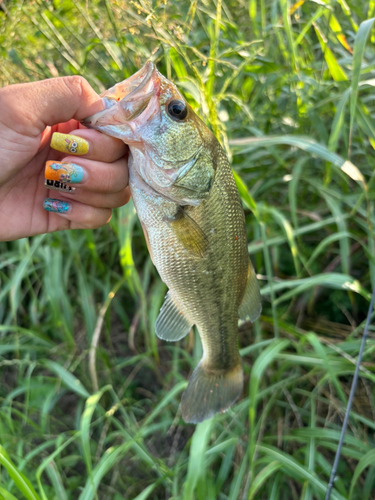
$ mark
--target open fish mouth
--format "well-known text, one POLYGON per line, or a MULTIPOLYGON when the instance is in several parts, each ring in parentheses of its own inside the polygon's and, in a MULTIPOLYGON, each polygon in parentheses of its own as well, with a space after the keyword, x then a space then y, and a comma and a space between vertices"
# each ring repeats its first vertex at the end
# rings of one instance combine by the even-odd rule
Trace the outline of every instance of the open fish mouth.
POLYGON ((153 96, 159 96, 160 81, 159 74, 153 63, 149 61, 137 72, 125 80, 115 85, 101 94, 105 108, 104 110, 82 121, 86 127, 100 130, 104 132, 107 126, 123 125, 138 117, 148 106, 153 96))
POLYGON ((152 62, 149 61, 140 70, 122 82, 117 84, 100 95, 102 96, 100 97, 111 100, 119 101, 127 97, 127 98, 131 100, 131 98, 138 95, 143 89, 147 89, 148 86, 156 69, 152 62))

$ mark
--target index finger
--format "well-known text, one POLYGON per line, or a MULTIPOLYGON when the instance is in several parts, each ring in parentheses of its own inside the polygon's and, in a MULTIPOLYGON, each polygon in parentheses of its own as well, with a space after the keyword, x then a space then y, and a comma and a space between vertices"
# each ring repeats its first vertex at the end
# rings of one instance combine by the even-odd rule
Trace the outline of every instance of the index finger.
POLYGON ((102 110, 104 106, 100 97, 83 77, 74 75, 49 79, 30 83, 11 85, 2 89, 0 95, 2 102, 2 119, 13 124, 13 128, 19 133, 36 138, 45 130, 46 126, 51 126, 74 119, 79 121, 93 114, 102 110))

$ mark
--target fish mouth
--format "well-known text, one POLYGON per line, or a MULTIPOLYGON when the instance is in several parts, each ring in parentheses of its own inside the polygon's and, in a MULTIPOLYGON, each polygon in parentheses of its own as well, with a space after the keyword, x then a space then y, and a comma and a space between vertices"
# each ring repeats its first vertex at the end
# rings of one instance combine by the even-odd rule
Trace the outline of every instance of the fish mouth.
POLYGON ((137 72, 125 80, 115 85, 100 95, 103 101, 105 109, 83 120, 82 124, 89 128, 96 129, 108 134, 117 136, 117 134, 111 134, 107 127, 123 125, 133 120, 143 113, 148 106, 153 96, 158 96, 160 92, 160 81, 159 74, 153 63, 149 61, 137 72))
POLYGON ((104 98, 117 101, 117 102, 127 97, 130 99, 132 94, 139 94, 149 83, 156 69, 152 62, 150 61, 137 72, 122 82, 117 84, 100 95, 104 98))

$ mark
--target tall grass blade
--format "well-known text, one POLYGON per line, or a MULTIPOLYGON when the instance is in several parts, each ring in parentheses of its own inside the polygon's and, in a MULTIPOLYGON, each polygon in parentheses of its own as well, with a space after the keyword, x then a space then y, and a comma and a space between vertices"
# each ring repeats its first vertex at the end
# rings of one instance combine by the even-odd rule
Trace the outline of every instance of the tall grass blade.
MULTIPOLYGON (((276 461, 281 465, 286 473, 292 477, 295 476, 307 481, 311 484, 315 491, 320 493, 325 493, 327 487, 324 482, 320 480, 317 476, 309 471, 295 459, 291 456, 271 446, 261 445, 257 447, 259 451, 269 457, 271 460, 276 461)), ((335 490, 332 490, 332 496, 333 500, 345 500, 345 498, 335 490)))
POLYGON ((181 392, 187 387, 187 381, 182 381, 170 390, 160 402, 153 410, 145 420, 142 425, 145 427, 152 422, 155 418, 175 396, 181 392))
POLYGON ((187 476, 184 488, 183 500, 194 500, 195 498, 194 492, 198 481, 200 477, 204 476, 205 464, 205 454, 210 436, 213 423, 213 419, 209 419, 197 425, 191 443, 188 467, 187 476))
POLYGON ((62 381, 68 388, 78 395, 86 399, 90 396, 89 392, 85 388, 81 382, 71 373, 64 368, 56 362, 47 359, 44 363, 46 367, 55 373, 62 381))
POLYGON ((275 461, 270 463, 259 472, 252 482, 251 485, 248 496, 248 500, 253 500, 256 494, 263 484, 267 481, 270 476, 274 476, 276 471, 280 469, 283 466, 277 461, 275 461))
POLYGON ((232 146, 237 146, 240 153, 245 153, 250 151, 254 148, 272 146, 279 144, 287 144, 301 149, 315 156, 315 155, 331 163, 343 171, 354 180, 359 182, 364 187, 366 186, 364 177, 357 167, 347 160, 346 161, 336 154, 329 150, 323 145, 319 144, 315 141, 306 137, 296 136, 269 136, 267 137, 255 137, 232 140, 228 143, 232 146))
POLYGON ((92 395, 88 397, 86 401, 84 410, 81 419, 80 427, 81 431, 81 437, 83 452, 84 457, 87 469, 90 477, 92 477, 91 449, 90 446, 90 427, 93 414, 99 401, 105 392, 111 389, 111 386, 106 386, 99 391, 92 395))
POLYGON ((0 463, 7 471, 10 477, 13 481, 18 490, 29 500, 40 500, 40 498, 35 491, 31 483, 18 469, 15 465, 10 459, 4 447, 0 445, 0 463))
POLYGON ((134 498, 134 500, 146 500, 151 494, 155 488, 157 486, 158 482, 154 482, 156 483, 151 484, 141 493, 134 498))
POLYGON ((93 500, 94 496, 99 485, 103 477, 121 458, 128 450, 133 443, 129 442, 116 447, 111 447, 106 450, 97 465, 92 472, 92 477, 87 480, 86 484, 79 497, 78 500, 93 500))
POLYGON ((371 18, 361 23, 355 37, 353 57, 353 66, 351 86, 350 111, 349 145, 349 149, 351 147, 353 127, 354 123, 357 100, 360 75, 363 56, 366 43, 369 34, 373 25, 375 18, 371 18))
POLYGON ((354 492, 354 489, 360 476, 366 468, 372 465, 374 466, 375 464, 375 449, 368 451, 359 461, 353 475, 351 483, 349 495, 348 500, 352 500, 354 492))
POLYGON ((4 488, 0 487, 0 499, 3 500, 17 500, 17 498, 6 490, 4 488))
MULTIPOLYGON (((278 282, 273 284, 273 292, 288 288, 292 288, 292 290, 278 297, 275 301, 276 305, 277 305, 297 295, 316 286, 324 286, 335 289, 350 290, 361 295, 369 301, 371 297, 369 293, 363 288, 359 282, 350 276, 337 273, 322 273, 324 274, 317 275, 307 278, 302 278, 298 280, 291 280, 278 282)), ((270 286, 266 286, 261 289, 261 295, 266 295, 270 293, 270 286)))
POLYGON ((319 26, 316 24, 314 24, 314 29, 320 43, 323 54, 330 73, 333 80, 337 82, 347 81, 348 77, 343 69, 339 64, 331 49, 328 46, 327 41, 321 31, 319 26))
POLYGON ((345 113, 346 105, 348 100, 351 95, 351 89, 349 88, 343 93, 338 105, 337 106, 336 111, 332 125, 329 139, 328 144, 328 149, 333 152, 337 151, 338 144, 344 128, 345 118, 345 113))
POLYGON ((54 489, 57 495, 58 500, 68 500, 67 492, 66 491, 63 484, 63 480, 56 466, 55 462, 51 461, 49 465, 47 466, 46 471, 54 489))

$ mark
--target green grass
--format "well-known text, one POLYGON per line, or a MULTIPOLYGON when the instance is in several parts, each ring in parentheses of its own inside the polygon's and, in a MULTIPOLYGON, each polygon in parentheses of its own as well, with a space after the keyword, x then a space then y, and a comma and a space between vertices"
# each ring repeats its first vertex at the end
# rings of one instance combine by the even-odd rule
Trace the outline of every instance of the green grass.
MULTIPOLYGON (((246 379, 244 395, 231 410, 195 427, 182 422, 178 406, 189 374, 202 353, 199 338, 192 336, 173 345, 156 340, 154 324, 166 290, 151 263, 132 203, 116 211, 110 225, 99 230, 60 233, 0 244, 0 500, 86 500, 155 499, 194 500, 310 500, 324 498, 347 401, 372 287, 375 283, 375 178, 374 27, 375 3, 355 0, 291 3, 287 0, 176 1, 39 1, 7 1, 0 4, 0 86, 68 74, 83 74, 98 92, 129 76, 150 57, 162 72, 177 83, 200 116, 210 125, 230 155, 246 213, 249 247, 262 290, 263 312, 259 322, 240 325, 240 341, 246 379)), ((375 498, 375 362, 375 327, 371 328, 332 499, 369 500, 375 498)))

